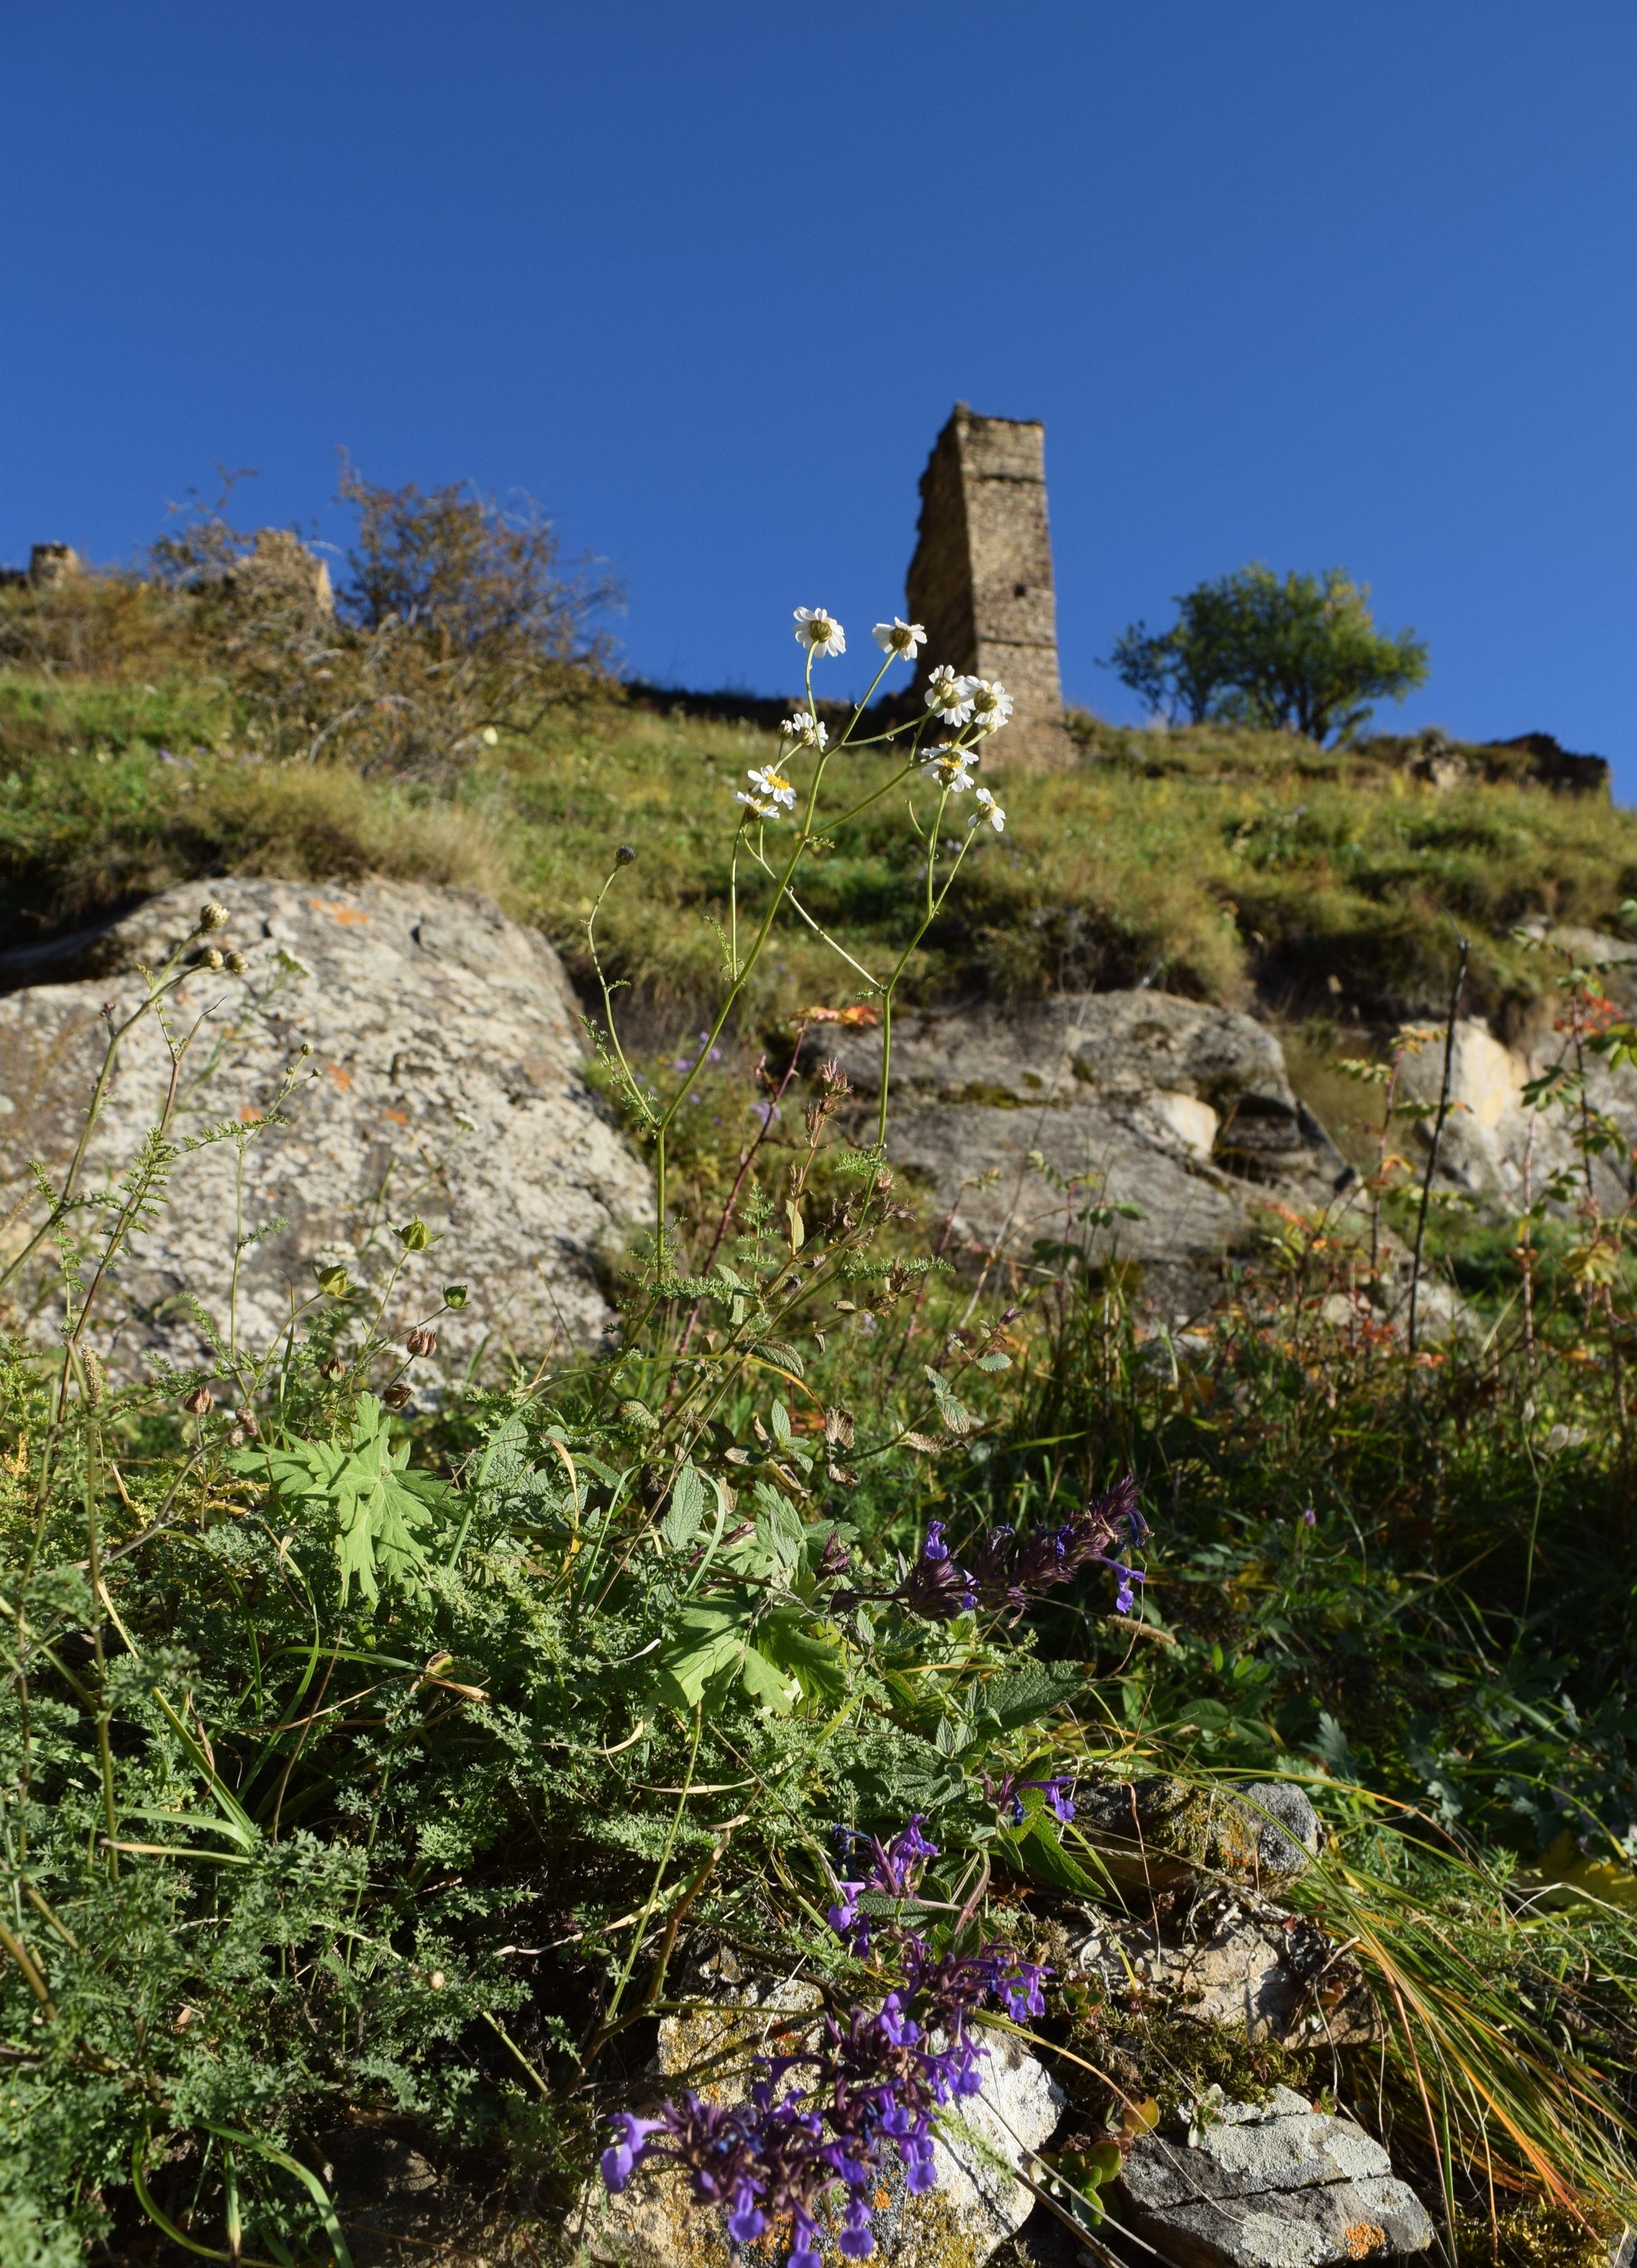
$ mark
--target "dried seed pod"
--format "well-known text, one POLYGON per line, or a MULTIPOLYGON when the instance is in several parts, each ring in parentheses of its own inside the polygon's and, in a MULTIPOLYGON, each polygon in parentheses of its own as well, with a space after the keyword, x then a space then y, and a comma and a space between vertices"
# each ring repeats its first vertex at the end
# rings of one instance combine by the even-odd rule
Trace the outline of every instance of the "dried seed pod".
POLYGON ((234 1412, 234 1419, 237 1425, 243 1429, 246 1434, 254 1438, 259 1433, 259 1423, 254 1412, 250 1408, 241 1408, 234 1412))
POLYGON ((201 909, 198 919, 198 927, 204 932, 211 932, 225 927, 230 917, 228 909, 218 902, 208 901, 201 909))
POLYGON ((89 1406, 96 1406, 103 1400, 106 1390, 106 1373, 101 1358, 94 1351, 85 1350, 83 1355, 85 1399, 89 1406))
POLYGON ((338 1381, 346 1376, 348 1368, 346 1362, 339 1355, 332 1354, 320 1365, 321 1374, 333 1381, 338 1381))
POLYGON ((381 1400, 387 1408, 395 1410, 403 1410, 411 1401, 411 1391, 406 1385, 394 1384, 385 1388, 381 1395, 381 1400))
POLYGON ((188 1413, 202 1418, 214 1405, 215 1398, 210 1385, 202 1382, 183 1397, 181 1406, 188 1413))
POLYGON ((632 846, 622 843, 618 848, 616 854, 616 864, 623 866, 635 862, 638 853, 632 846))
POLYGON ((231 1427, 226 1437, 229 1446, 236 1448, 244 1445, 247 1437, 242 1427, 235 1425, 231 1427))
POLYGON ((405 1344, 410 1357, 424 1357, 432 1355, 437 1350, 438 1340, 436 1332, 427 1326, 417 1326, 406 1335, 405 1344))

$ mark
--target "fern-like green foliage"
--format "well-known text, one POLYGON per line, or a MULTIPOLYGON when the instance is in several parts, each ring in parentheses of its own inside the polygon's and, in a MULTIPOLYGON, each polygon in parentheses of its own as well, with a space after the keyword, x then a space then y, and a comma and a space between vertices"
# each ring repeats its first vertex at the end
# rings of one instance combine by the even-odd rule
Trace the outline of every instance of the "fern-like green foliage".
POLYGON ((237 1469, 249 1476, 266 1475, 285 1506, 310 1515, 327 1510, 333 1518, 342 1605, 345 1605, 353 1578, 371 1604, 379 1599, 381 1583, 399 1591, 417 1589, 428 1557, 417 1532, 431 1526, 431 1509, 449 1497, 447 1484, 431 1475, 409 1469, 411 1444, 407 1436, 394 1448, 385 1408, 373 1394, 363 1393, 356 1398, 350 1441, 332 1444, 299 1439, 284 1446, 243 1451, 233 1462, 237 1469))

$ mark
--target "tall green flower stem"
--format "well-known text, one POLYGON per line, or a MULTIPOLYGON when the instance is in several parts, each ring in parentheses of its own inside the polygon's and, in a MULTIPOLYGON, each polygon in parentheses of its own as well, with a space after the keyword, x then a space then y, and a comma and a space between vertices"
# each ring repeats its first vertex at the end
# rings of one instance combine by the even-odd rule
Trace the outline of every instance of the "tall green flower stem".
MULTIPOLYGON (((802 860, 815 841, 818 800, 828 768, 837 753, 896 743, 903 727, 859 741, 852 735, 896 654, 889 652, 837 741, 819 750, 793 845, 781 865, 765 854, 765 811, 748 812, 737 828, 731 856, 726 988, 700 1047, 702 1057, 715 1047, 755 973, 785 904, 879 996, 882 1005, 882 1057, 876 1148, 884 1145, 890 1075, 891 1016, 896 990, 910 961, 940 910, 971 842, 970 829, 940 886, 937 875, 943 820, 952 787, 946 778, 928 836, 923 916, 887 977, 878 979, 835 939, 795 895, 794 880, 802 860), (739 863, 744 850, 773 882, 772 895, 744 956, 739 952, 739 863)), ((663 1104, 638 1079, 619 1038, 611 984, 597 951, 596 919, 621 867, 633 862, 637 853, 623 847, 586 920, 587 946, 601 993, 607 1038, 626 1096, 654 1138, 656 1157, 656 1278, 661 1294, 670 1272, 668 1231, 668 1138, 673 1123, 690 1088, 694 1071, 690 1065, 663 1104)), ((878 787, 827 821, 831 828, 849 824, 911 777, 919 765, 921 736, 935 713, 929 711, 913 725, 905 764, 878 787)), ((952 755, 964 750, 969 762, 981 733, 976 725, 963 728, 950 745, 952 755)), ((812 688, 813 651, 808 647, 805 680, 807 718, 815 719, 812 688)))

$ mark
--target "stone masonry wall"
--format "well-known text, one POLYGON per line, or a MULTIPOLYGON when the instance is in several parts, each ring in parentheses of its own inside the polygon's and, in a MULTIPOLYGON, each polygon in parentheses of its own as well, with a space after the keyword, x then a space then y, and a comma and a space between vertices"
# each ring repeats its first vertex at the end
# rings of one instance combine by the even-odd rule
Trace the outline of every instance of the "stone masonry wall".
POLYGON ((909 615, 925 623, 929 635, 917 689, 924 686, 930 667, 942 662, 1005 684, 1016 703, 1013 722, 994 748, 994 756, 1051 762, 1066 762, 1072 750, 1063 724, 1056 635, 1055 600, 1043 464, 1044 428, 1041 423, 978 416, 959 403, 936 442, 920 483, 922 500, 918 546, 906 578, 909 615))

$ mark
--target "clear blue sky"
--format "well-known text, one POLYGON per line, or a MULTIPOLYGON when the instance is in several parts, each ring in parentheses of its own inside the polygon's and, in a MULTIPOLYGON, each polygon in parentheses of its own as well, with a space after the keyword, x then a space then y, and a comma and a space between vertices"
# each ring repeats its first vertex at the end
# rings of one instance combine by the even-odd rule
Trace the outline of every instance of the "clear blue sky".
POLYGON ((807 0, 804 3, 286 0, 277 8, 62 0, 8 12, 4 45, 6 225, 0 241, 0 560, 59 536, 102 559, 128 556, 218 463, 260 469, 243 516, 343 528, 330 504, 338 444, 374 479, 524 488, 626 578, 628 666, 689 685, 793 686, 793 606, 827 603, 854 634, 826 689, 849 690, 871 620, 900 606, 924 456, 952 403, 1045 420, 1066 692, 1111 716, 1132 709, 1097 658, 1130 619, 1169 620, 1170 594, 1257 556, 1279 567, 1341 563, 1374 585, 1379 619, 1430 639, 1432 682, 1401 715, 1475 736, 1541 729, 1615 759, 1624 795, 1636 798, 1637 441, 1633 439, 1637 198, 1637 11, 1626 0, 807 0))

